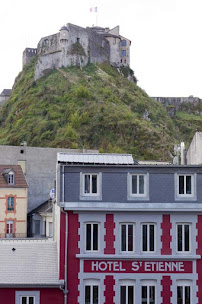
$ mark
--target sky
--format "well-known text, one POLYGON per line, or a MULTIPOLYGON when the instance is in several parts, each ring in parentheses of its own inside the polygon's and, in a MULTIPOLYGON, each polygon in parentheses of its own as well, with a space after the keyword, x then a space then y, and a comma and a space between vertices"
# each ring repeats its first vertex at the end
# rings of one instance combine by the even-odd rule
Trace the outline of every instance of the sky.
POLYGON ((0 90, 12 88, 15 78, 22 69, 22 52, 27 47, 36 48, 40 38, 58 32, 63 24, 72 23, 83 27, 95 25, 99 26, 112 28, 118 25, 120 26, 120 34, 132 40, 131 49, 131 66, 138 80, 138 85, 151 96, 180 97, 186 97, 193 95, 202 98, 202 83, 201 79, 202 65, 202 0, 99 0, 37 0, 33 1, 27 0, 0 0, 0 90), (98 14, 90 12, 90 7, 98 7, 98 14))

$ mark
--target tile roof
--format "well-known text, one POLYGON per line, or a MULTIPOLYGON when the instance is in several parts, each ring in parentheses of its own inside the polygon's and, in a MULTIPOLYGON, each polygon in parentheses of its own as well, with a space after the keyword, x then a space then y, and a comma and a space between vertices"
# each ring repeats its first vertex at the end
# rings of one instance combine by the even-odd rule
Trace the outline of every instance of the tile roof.
POLYGON ((14 284, 23 285, 35 285, 39 284, 46 285, 59 285, 58 265, 57 248, 57 243, 53 241, 45 240, 30 240, 20 240, 16 241, 10 240, 0 241, 0 285, 10 285, 14 284), (16 250, 11 250, 14 248, 16 250))
POLYGON ((24 175, 22 169, 20 165, 0 165, 0 188, 27 188, 28 186, 24 175), (12 185, 7 184, 7 183, 3 175, 4 174, 8 173, 11 169, 12 170, 15 172, 15 183, 16 184, 12 185))
POLYGON ((58 153, 57 156, 57 161, 59 162, 76 163, 97 164, 102 164, 107 165, 105 164, 120 165, 134 165, 134 161, 132 155, 130 154, 120 154, 94 153, 74 153, 76 154, 68 153, 58 153))

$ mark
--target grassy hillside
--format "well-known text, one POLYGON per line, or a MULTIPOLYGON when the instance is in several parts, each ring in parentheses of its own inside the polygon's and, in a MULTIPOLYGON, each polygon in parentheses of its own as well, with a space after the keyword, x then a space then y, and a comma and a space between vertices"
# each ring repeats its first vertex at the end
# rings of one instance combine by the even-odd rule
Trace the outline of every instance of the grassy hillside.
POLYGON ((177 113, 176 119, 171 119, 164 108, 157 102, 153 101, 150 97, 135 84, 129 81, 118 73, 117 70, 106 64, 97 66, 90 64, 82 70, 76 67, 71 67, 53 71, 35 82, 33 77, 35 61, 26 66, 16 79, 15 88, 6 104, 0 110, 0 144, 18 145, 25 140, 29 146, 61 147, 72 148, 89 148, 98 149, 103 152, 123 152, 132 153, 136 159, 154 159, 161 160, 170 158, 168 151, 173 151, 173 144, 181 140, 190 140, 194 133, 196 128, 202 130, 202 123, 201 116, 182 112, 177 113))

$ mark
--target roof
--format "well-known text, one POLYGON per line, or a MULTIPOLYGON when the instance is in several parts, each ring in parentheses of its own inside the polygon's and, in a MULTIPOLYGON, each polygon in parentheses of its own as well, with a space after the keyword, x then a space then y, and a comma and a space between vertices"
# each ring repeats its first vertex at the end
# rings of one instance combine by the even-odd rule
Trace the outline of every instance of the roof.
POLYGON ((11 91, 11 89, 4 89, 1 93, 0 95, 3 96, 9 96, 9 95, 11 91))
POLYGON ((37 213, 52 213, 53 211, 52 201, 51 200, 47 200, 47 201, 43 203, 36 208, 29 212, 28 215, 31 215, 37 213))
POLYGON ((0 165, 0 188, 27 188, 28 186, 27 182, 23 173, 22 169, 20 165, 0 165), (12 169, 15 173, 15 184, 13 185, 9 185, 6 181, 4 177, 4 175, 9 173, 12 169))
POLYGON ((7 285, 17 284, 28 285, 33 284, 55 285, 59 284, 58 269, 57 246, 56 242, 45 240, 31 240, 27 240, 13 241, 4 240, 6 241, 0 241, 0 286, 3 284, 9 284, 7 285), (11 250, 14 248, 16 250, 11 250))
POLYGON ((59 162, 74 163, 98 164, 102 164, 107 165, 107 164, 120 165, 134 165, 134 161, 132 155, 130 154, 110 154, 88 153, 80 153, 76 154, 66 153, 58 153, 57 156, 57 161, 59 162))

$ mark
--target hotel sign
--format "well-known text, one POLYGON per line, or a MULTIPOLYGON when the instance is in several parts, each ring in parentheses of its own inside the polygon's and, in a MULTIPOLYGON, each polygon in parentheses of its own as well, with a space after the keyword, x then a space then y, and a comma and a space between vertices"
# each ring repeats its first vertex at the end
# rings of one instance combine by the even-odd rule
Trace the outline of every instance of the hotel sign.
POLYGON ((192 261, 147 261, 127 260, 120 261, 114 260, 115 261, 110 260, 84 260, 84 272, 105 273, 192 273, 192 261))

